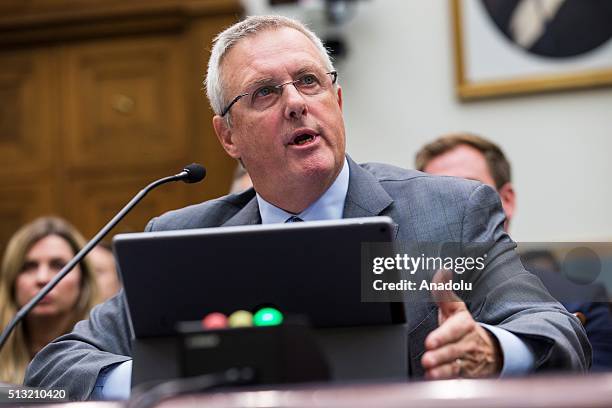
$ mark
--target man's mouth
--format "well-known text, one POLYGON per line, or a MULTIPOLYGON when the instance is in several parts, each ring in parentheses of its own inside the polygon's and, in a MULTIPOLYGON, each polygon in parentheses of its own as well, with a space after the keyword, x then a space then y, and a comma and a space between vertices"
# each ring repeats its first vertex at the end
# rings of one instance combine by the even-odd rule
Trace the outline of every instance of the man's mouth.
POLYGON ((300 131, 296 132, 294 136, 288 144, 291 145, 298 146, 302 146, 313 142, 318 135, 312 131, 307 131, 299 132, 300 131))
POLYGON ((313 135, 307 134, 301 134, 303 135, 299 135, 289 144, 298 145, 302 145, 306 144, 310 142, 314 139, 313 135))

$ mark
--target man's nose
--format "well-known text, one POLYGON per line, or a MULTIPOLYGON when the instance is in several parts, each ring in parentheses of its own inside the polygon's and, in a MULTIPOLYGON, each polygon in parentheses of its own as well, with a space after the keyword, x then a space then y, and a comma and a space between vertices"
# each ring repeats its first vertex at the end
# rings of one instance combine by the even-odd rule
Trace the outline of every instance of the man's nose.
POLYGON ((281 96, 284 100, 285 105, 284 110, 284 115, 286 119, 297 119, 304 115, 306 115, 308 111, 307 105, 305 97, 298 89, 294 84, 289 84, 284 87, 283 92, 281 96))

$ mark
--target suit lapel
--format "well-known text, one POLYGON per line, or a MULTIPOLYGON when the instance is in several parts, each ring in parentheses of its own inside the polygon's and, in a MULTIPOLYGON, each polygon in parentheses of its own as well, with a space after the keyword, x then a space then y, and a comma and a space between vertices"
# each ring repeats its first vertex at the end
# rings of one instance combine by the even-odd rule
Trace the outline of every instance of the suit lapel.
MULTIPOLYGON (((369 217, 381 215, 394 201, 383 188, 375 177, 356 163, 347 155, 347 159, 349 164, 350 174, 349 185, 343 211, 343 218, 350 218, 369 217)), ((232 217, 225 222, 222 226, 233 226, 261 224, 261 218, 256 197, 253 195, 252 199, 240 210, 232 217)), ((394 223, 393 238, 395 239, 399 229, 398 225, 394 223)))
POLYGON ((232 217, 222 224, 222 226, 233 226, 248 225, 261 224, 261 218, 257 201, 255 194, 253 194, 253 198, 240 210, 232 217))
MULTIPOLYGON (((349 186, 343 212, 343 218, 352 218, 378 216, 393 203, 393 199, 389 195, 383 188, 375 177, 356 163, 347 155, 350 171, 349 186)), ((399 226, 394 223, 393 238, 397 236, 399 226)))

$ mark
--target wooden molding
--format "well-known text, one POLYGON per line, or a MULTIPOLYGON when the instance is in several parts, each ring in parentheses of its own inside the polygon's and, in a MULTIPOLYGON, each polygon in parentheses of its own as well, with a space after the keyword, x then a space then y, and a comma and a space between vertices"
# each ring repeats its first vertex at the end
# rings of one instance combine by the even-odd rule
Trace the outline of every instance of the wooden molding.
POLYGON ((128 2, 113 0, 92 0, 88 1, 76 0, 22 0, 22 6, 9 3, 0 6, 0 46, 23 46, 32 44, 120 35, 178 31, 186 28, 193 18, 205 15, 220 14, 240 14, 242 9, 238 0, 132 0, 128 2))

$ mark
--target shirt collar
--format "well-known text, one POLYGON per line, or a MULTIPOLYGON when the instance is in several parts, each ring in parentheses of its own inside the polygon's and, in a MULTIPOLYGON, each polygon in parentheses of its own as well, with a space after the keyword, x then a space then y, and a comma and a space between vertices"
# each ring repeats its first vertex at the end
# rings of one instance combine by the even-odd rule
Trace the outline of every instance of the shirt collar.
POLYGON ((271 204, 265 200, 257 193, 256 196, 259 208, 262 224, 283 223, 290 217, 294 215, 305 221, 341 219, 343 214, 344 206, 349 184, 349 168, 346 157, 341 171, 334 182, 322 196, 316 201, 299 214, 292 214, 281 209, 271 204))

